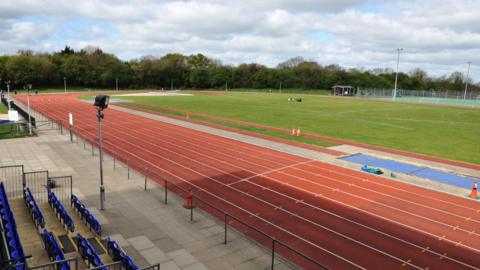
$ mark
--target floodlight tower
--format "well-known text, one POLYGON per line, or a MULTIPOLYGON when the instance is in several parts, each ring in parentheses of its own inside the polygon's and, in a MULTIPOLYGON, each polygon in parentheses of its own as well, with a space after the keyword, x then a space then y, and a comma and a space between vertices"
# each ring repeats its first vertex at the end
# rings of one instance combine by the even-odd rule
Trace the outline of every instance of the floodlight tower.
POLYGON ((468 64, 467 71, 466 80, 465 87, 464 100, 466 99, 468 87, 469 74, 470 66, 472 62, 470 62, 470 61, 466 63, 468 64))
POLYGON ((25 87, 25 88, 27 91, 27 98, 28 118, 29 134, 31 137, 32 133, 31 114, 30 111, 30 92, 32 88, 32 86, 31 84, 27 84, 25 87))
POLYGON ((395 83, 393 96, 393 100, 396 100, 397 93, 397 89, 398 77, 399 64, 400 54, 402 50, 403 52, 403 48, 397 48, 397 64, 396 68, 395 83))
POLYGON ((102 131, 102 120, 104 117, 103 110, 107 108, 108 106, 109 100, 109 96, 105 95, 98 95, 95 97, 94 106, 96 107, 97 111, 97 117, 99 125, 98 133, 99 147, 99 151, 100 173, 100 206, 101 210, 104 210, 105 192, 103 177, 103 154, 102 131))

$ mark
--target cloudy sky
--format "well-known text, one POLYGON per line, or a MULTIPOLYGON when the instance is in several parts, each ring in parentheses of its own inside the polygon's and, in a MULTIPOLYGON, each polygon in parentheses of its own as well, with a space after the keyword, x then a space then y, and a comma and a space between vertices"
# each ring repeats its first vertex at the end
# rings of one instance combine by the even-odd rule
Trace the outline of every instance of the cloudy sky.
POLYGON ((0 2, 0 54, 11 54, 23 49, 46 52, 57 51, 68 45, 78 50, 88 45, 97 46, 126 60, 148 55, 160 56, 172 52, 185 54, 202 53, 228 64, 252 62, 273 66, 292 57, 299 56, 316 61, 323 65, 337 64, 347 68, 396 68, 396 48, 404 48, 400 61, 400 70, 407 72, 417 67, 434 76, 448 75, 456 70, 466 74, 468 61, 472 62, 470 76, 476 82, 480 82, 480 0, 422 0, 386 1, 371 0, 201 0, 182 1, 150 0, 5 0, 0 2))

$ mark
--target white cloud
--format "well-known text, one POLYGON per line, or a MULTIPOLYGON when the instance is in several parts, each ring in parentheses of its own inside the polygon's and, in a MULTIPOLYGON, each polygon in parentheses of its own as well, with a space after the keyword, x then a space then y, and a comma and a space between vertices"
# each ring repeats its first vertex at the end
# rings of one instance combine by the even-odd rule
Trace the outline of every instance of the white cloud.
POLYGON ((67 44, 78 49, 86 45, 98 46, 125 59, 135 58, 144 55, 162 55, 169 52, 192 53, 200 52, 219 59, 225 63, 258 62, 272 66, 279 62, 298 55, 318 61, 322 64, 339 64, 346 67, 393 67, 395 63, 395 48, 402 47, 405 51, 401 58, 401 70, 406 71, 419 67, 434 75, 441 75, 458 70, 463 71, 466 61, 473 61, 472 76, 476 81, 480 81, 480 72, 475 67, 475 63, 480 64, 480 0, 423 0, 409 1, 343 0, 281 0, 259 1, 255 0, 233 1, 211 0, 172 1, 140 0, 105 0, 101 1, 83 0, 72 1, 62 0, 17 0, 14 5, 8 1, 0 1, 0 45, 3 52, 12 53, 22 48, 30 48, 34 50, 57 50, 67 44))

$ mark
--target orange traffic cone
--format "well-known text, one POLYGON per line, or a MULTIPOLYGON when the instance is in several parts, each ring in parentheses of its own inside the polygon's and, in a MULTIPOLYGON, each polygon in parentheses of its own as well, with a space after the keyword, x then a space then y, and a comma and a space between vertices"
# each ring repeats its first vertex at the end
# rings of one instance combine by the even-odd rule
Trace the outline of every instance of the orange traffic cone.
POLYGON ((474 182, 471 193, 470 193, 469 197, 473 199, 479 199, 477 189, 477 184, 478 183, 474 182))
POLYGON ((296 136, 300 136, 301 132, 300 134, 300 128, 298 128, 296 132, 296 136))

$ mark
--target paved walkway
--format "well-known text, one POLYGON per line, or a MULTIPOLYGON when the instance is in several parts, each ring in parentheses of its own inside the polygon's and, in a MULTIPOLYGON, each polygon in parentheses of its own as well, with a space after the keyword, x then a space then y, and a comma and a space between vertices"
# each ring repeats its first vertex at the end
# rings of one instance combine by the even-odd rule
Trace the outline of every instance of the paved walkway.
MULTIPOLYGON (((127 180, 127 169, 116 162, 116 169, 113 168, 113 160, 106 156, 105 161, 106 211, 99 211, 99 191, 98 154, 95 149, 94 157, 89 145, 84 146, 82 141, 71 144, 67 135, 60 135, 54 131, 48 131, 35 138, 0 140, 0 165, 15 165, 24 164, 26 171, 41 170, 50 170, 50 176, 73 175, 74 181, 73 192, 83 200, 102 224, 104 234, 118 241, 124 250, 142 267, 157 263, 161 264, 161 270, 178 269, 190 270, 215 269, 269 269, 271 260, 270 252, 260 247, 238 233, 231 230, 228 233, 229 243, 224 246, 224 225, 196 208, 194 214, 194 221, 190 222, 189 212, 180 206, 184 203, 170 191, 168 205, 164 204, 164 188, 148 181, 148 190, 144 192, 144 177, 133 172, 127 180)), ((292 265, 288 265, 283 261, 276 260, 276 269, 292 269, 292 265)))

